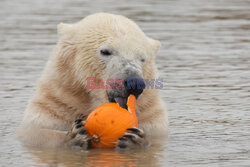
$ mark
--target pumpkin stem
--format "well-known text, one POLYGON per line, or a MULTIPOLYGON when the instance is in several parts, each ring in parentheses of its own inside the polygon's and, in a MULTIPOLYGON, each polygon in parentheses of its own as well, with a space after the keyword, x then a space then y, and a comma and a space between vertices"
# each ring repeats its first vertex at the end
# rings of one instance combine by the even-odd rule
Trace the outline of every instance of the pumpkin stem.
POLYGON ((138 122, 135 110, 136 106, 136 98, 132 93, 128 98, 127 105, 128 107, 128 111, 133 115, 136 122, 136 127, 138 127, 138 122))
POLYGON ((98 143, 100 142, 100 139, 98 135, 94 134, 91 139, 93 142, 98 143))
POLYGON ((127 104, 128 108, 130 112, 135 113, 136 101, 136 99, 134 95, 132 94, 128 97, 127 104))

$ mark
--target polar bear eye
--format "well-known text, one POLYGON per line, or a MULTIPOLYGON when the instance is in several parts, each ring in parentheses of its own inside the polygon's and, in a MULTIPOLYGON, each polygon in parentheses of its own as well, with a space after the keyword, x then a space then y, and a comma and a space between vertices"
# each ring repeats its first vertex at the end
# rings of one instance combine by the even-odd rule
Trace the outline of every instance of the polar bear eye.
POLYGON ((140 54, 139 58, 138 59, 141 63, 145 63, 147 56, 146 58, 145 54, 140 54))
POLYGON ((108 49, 101 49, 100 51, 101 55, 108 56, 112 55, 112 51, 108 49))
POLYGON ((146 59, 142 58, 140 59, 143 64, 145 61, 145 60, 146 59))

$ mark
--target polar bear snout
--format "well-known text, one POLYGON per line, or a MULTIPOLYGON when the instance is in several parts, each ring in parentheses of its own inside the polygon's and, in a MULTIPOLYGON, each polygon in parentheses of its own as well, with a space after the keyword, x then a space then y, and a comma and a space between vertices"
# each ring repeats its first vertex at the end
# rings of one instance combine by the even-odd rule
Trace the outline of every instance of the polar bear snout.
POLYGON ((114 102, 119 103, 120 106, 126 109, 127 109, 127 99, 130 94, 133 94, 137 98, 141 95, 145 87, 145 84, 143 79, 139 77, 128 77, 124 79, 121 79, 122 83, 121 81, 120 85, 115 83, 115 85, 113 89, 108 89, 107 92, 109 102, 114 102))
POLYGON ((124 87, 128 94, 128 95, 132 94, 135 95, 136 98, 138 98, 141 93, 142 93, 145 88, 145 84, 143 79, 141 78, 129 77, 125 79, 124 82, 124 87))

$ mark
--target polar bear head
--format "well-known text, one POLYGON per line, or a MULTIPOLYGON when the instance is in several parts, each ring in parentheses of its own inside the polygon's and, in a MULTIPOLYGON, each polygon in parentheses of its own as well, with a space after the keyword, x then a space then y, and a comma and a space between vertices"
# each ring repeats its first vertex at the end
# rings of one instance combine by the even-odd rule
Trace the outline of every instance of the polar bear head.
POLYGON ((143 91, 145 85, 142 79, 145 78, 155 78, 156 69, 155 66, 155 56, 160 46, 160 42, 147 37, 135 23, 129 19, 123 16, 105 13, 98 13, 89 16, 74 24, 68 24, 60 23, 58 26, 58 31, 59 39, 58 46, 61 54, 59 54, 62 62, 67 62, 67 68, 72 71, 72 74, 75 82, 82 84, 86 90, 90 92, 94 89, 105 89, 107 97, 110 102, 118 102, 121 106, 126 107, 126 100, 130 93, 135 94, 137 98, 143 91), (127 79, 136 78, 136 82, 132 81, 135 87, 131 86, 128 90, 127 87, 130 83, 127 79), (100 86, 93 88, 93 83, 100 86), (92 87, 88 84, 92 83, 92 87))

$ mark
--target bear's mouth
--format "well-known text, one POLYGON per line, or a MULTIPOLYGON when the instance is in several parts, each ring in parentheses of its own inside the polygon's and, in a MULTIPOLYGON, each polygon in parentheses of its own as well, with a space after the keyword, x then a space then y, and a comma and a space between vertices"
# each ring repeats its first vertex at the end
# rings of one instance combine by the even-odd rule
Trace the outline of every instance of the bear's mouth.
POLYGON ((119 106, 125 109, 128 109, 127 105, 127 101, 128 97, 116 97, 109 99, 110 102, 114 102, 119 104, 119 106))
POLYGON ((127 109, 128 108, 127 105, 127 99, 129 98, 125 97, 115 97, 114 99, 116 100, 114 101, 120 105, 120 107, 127 109))

